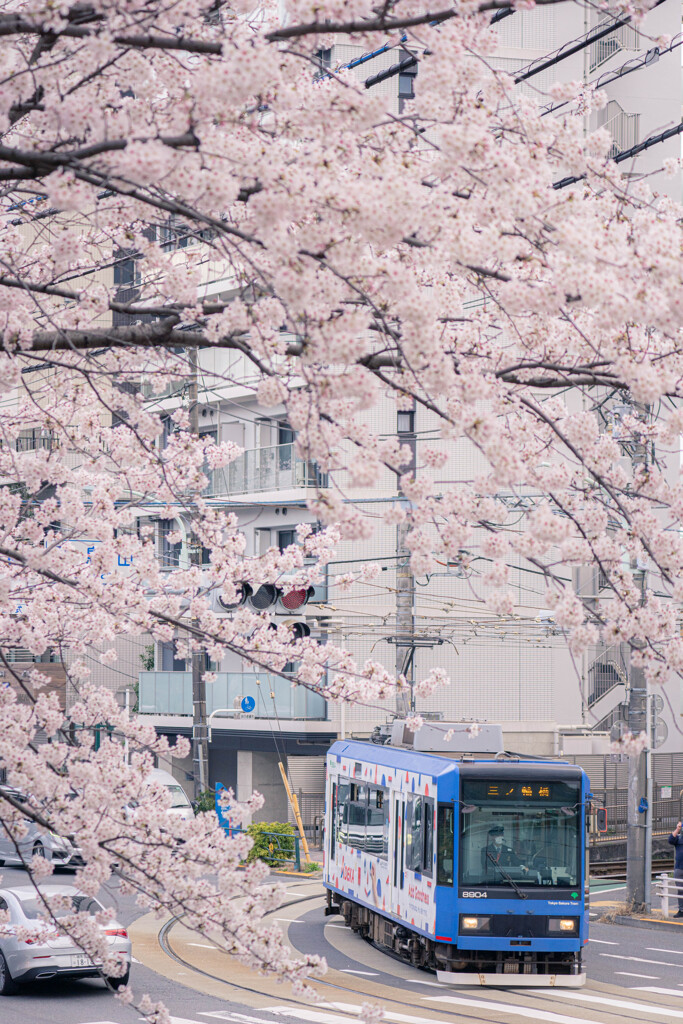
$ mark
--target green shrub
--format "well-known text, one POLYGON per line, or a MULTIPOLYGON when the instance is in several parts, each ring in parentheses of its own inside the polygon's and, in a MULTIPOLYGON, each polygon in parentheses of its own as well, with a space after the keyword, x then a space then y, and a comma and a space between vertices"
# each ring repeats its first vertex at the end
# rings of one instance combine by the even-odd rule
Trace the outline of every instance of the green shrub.
POLYGON ((246 831, 255 841, 246 861, 250 863, 256 859, 260 859, 270 866, 276 866, 281 864, 283 860, 295 860, 295 831, 292 825, 288 823, 272 822, 260 822, 249 825, 246 831))
POLYGON ((208 789, 201 793, 198 799, 193 804, 196 813, 215 810, 215 791, 208 789))

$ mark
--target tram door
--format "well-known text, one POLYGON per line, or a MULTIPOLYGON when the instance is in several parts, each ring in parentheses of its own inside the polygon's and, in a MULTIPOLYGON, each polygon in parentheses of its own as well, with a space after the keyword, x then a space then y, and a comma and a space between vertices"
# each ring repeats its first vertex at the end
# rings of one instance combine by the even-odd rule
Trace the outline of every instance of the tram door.
POLYGON ((404 854, 405 840, 404 833, 405 811, 405 801, 400 794, 393 794, 393 807, 392 864, 393 870, 392 879, 392 909, 396 912, 397 908, 401 906, 404 886, 404 854))

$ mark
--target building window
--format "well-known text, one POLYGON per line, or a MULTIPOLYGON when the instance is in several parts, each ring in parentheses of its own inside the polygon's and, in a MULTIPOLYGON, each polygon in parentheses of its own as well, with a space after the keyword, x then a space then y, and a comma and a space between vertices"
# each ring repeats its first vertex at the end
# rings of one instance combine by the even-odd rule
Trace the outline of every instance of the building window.
POLYGON ((184 659, 178 659, 176 652, 176 646, 174 641, 160 641, 161 665, 161 670, 164 671, 182 672, 186 671, 186 663, 184 659))
POLYGON ((172 568, 179 567, 180 563, 182 547, 182 542, 178 541, 170 541, 169 535, 175 533, 178 529, 178 523, 174 520, 160 520, 159 524, 160 544, 160 558, 162 567, 167 568, 172 568))
POLYGON ((397 414, 397 432, 400 434, 414 433, 415 425, 415 413, 412 411, 399 411, 397 414))
POLYGON ((415 95, 414 88, 414 82, 417 71, 409 70, 400 73, 398 77, 398 86, 399 114, 403 113, 406 102, 413 99, 415 95))
POLYGON ((286 421, 279 421, 277 425, 278 433, 278 445, 288 445, 293 443, 295 439, 295 432, 286 421))
POLYGON ((280 553, 283 553, 286 548, 297 543, 297 535, 295 529, 288 529, 286 530, 279 530, 277 534, 278 542, 278 546, 280 553))

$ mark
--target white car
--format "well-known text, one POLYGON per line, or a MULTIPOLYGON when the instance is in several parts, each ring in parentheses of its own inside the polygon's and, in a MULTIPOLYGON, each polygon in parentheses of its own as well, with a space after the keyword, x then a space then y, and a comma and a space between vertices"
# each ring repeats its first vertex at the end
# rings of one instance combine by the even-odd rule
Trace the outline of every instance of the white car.
POLYGON ((168 791, 171 797, 171 805, 168 813, 181 820, 189 820, 195 817, 191 802, 183 789, 174 777, 168 772, 162 769, 154 768, 147 777, 148 783, 155 783, 163 785, 168 791))
MULTIPOLYGON (((25 865, 34 856, 41 856, 53 862, 55 866, 70 867, 76 868, 84 863, 80 850, 67 838, 50 831, 38 825, 30 819, 26 819, 27 834, 15 842, 0 824, 0 865, 25 865)), ((6 786, 0 788, 0 793, 5 792, 17 803, 26 803, 26 796, 19 791, 6 786)), ((3 802, 0 794, 0 820, 2 818, 3 802)))
POLYGON ((0 910, 9 911, 9 926, 0 925, 0 995, 16 994, 22 984, 59 977, 81 978, 91 976, 101 976, 107 985, 117 988, 128 983, 131 963, 131 943, 126 929, 114 920, 101 927, 105 934, 109 948, 125 965, 125 974, 114 977, 104 977, 100 967, 76 945, 70 937, 61 934, 53 922, 46 937, 20 940, 15 933, 18 928, 35 928, 45 909, 39 895, 68 897, 72 908, 53 914, 56 918, 75 911, 79 913, 94 914, 104 909, 98 901, 83 893, 73 886, 57 885, 42 885, 0 889, 0 910))

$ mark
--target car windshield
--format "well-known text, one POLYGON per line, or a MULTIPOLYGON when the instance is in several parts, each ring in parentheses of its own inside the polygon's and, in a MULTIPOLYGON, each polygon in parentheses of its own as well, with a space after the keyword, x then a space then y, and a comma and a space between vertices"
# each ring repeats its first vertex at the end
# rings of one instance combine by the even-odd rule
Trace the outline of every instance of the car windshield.
POLYGON ((188 798, 183 789, 178 785, 167 785, 167 789, 171 796, 171 807, 173 808, 186 807, 191 806, 188 798))
POLYGON ((576 888, 580 883, 580 784, 573 782, 533 782, 464 779, 462 786, 460 854, 460 883, 464 886, 523 886, 576 888))
MULTIPOLYGON (((52 910, 52 916, 59 918, 75 912, 79 913, 94 914, 102 910, 102 905, 92 897, 79 893, 70 896, 70 907, 52 910)), ((21 908, 25 917, 29 919, 37 919, 44 916, 48 913, 42 900, 38 897, 33 895, 24 897, 20 896, 21 908)), ((47 899, 52 895, 60 895, 59 893, 51 894, 46 892, 47 899)))

